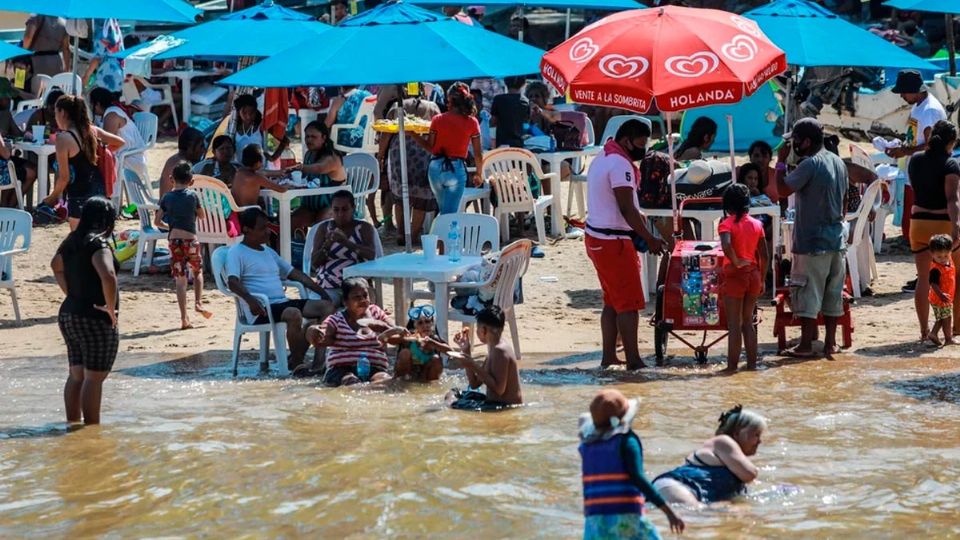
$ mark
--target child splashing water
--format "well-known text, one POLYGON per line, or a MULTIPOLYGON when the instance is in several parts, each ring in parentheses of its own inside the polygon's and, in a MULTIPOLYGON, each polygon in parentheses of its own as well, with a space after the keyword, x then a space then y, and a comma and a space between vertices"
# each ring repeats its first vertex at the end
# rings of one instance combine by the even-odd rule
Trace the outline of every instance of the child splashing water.
POLYGON ((933 346, 950 345, 956 344, 953 337, 952 320, 953 302, 955 291, 956 268, 953 264, 951 258, 953 243, 952 238, 945 234, 938 234, 931 237, 929 243, 929 250, 932 256, 929 281, 930 285, 929 300, 935 319, 934 325, 927 338, 933 346), (942 328, 944 341, 939 341, 938 334, 942 328))
POLYGON ((378 338, 379 333, 392 329, 396 326, 383 309, 370 302, 369 285, 363 278, 348 278, 343 280, 341 287, 344 308, 329 316, 322 324, 308 327, 306 338, 314 347, 327 347, 325 383, 331 386, 351 385, 363 382, 384 382, 390 379, 388 360, 384 344, 378 338), (368 361, 369 373, 363 373, 361 359, 368 361))
POLYGON ((191 166, 188 162, 182 162, 173 168, 174 189, 166 193, 160 200, 156 220, 158 226, 162 226, 164 220, 169 226, 169 234, 168 238, 171 255, 171 272, 176 282, 176 293, 181 316, 181 329, 190 329, 192 325, 187 314, 187 272, 189 267, 194 279, 195 311, 207 319, 213 315, 204 309, 202 303, 203 279, 201 261, 201 247, 196 234, 196 220, 205 218, 205 211, 196 192, 190 188, 193 181, 191 166))
POLYGON ((395 370, 395 378, 409 377, 420 382, 431 382, 439 379, 443 371, 443 363, 439 353, 448 353, 454 349, 441 339, 435 328, 435 309, 432 305, 412 306, 408 311, 409 321, 407 331, 398 336, 388 338, 387 343, 399 345, 395 370))
POLYGON ((728 341, 727 372, 736 372, 742 345, 746 349, 748 369, 755 369, 757 362, 757 338, 753 320, 757 298, 763 293, 767 261, 766 245, 762 223, 748 215, 750 204, 750 191, 746 185, 736 184, 727 188, 723 196, 723 210, 729 215, 720 222, 718 229, 725 258, 722 274, 721 289, 728 329, 728 341))
POLYGON ((638 401, 626 399, 620 391, 602 389, 590 403, 590 413, 580 416, 580 454, 582 458, 582 470, 585 522, 583 539, 660 539, 658 531, 644 514, 644 504, 646 500, 660 508, 668 518, 671 530, 678 534, 683 532, 685 524, 673 511, 644 474, 642 445, 631 424, 638 411, 638 401))
POLYGON ((497 306, 488 306, 476 314, 477 336, 481 342, 486 345, 486 358, 482 364, 475 363, 472 356, 472 336, 469 328, 465 328, 455 336, 455 341, 459 346, 463 357, 460 362, 464 369, 469 383, 469 389, 463 392, 454 388, 446 395, 446 400, 450 407, 455 409, 481 411, 493 411, 506 409, 523 403, 517 358, 509 341, 503 339, 505 320, 504 312, 497 306), (486 394, 477 391, 482 386, 486 386, 486 394))

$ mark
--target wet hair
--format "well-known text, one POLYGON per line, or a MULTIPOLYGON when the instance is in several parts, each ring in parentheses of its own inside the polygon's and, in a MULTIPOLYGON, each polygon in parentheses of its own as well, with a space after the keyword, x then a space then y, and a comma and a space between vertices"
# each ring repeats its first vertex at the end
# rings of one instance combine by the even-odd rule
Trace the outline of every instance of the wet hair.
POLYGON ((264 161, 264 156, 260 145, 256 144, 249 144, 243 149, 241 157, 241 165, 248 167, 252 167, 257 164, 264 161))
POLYGON ((939 252, 950 252, 952 249, 953 241, 950 235, 944 234, 936 234, 931 237, 928 244, 930 253, 939 252))
POLYGON ((687 137, 675 151, 675 158, 679 158, 687 150, 691 148, 702 147, 706 140, 717 133, 718 127, 715 121, 702 115, 695 120, 687 137))
POLYGON ((343 280, 340 287, 343 301, 345 303, 351 292, 357 288, 362 288, 369 291, 370 286, 366 279, 358 277, 351 277, 343 280))
POLYGON ((331 197, 331 201, 339 199, 345 200, 349 202, 352 208, 356 209, 356 201, 354 196, 352 192, 346 189, 342 189, 335 192, 331 197))
POLYGON ((526 76, 509 76, 504 79, 505 84, 508 89, 517 90, 522 88, 526 82, 526 76))
POLYGON ((462 82, 455 82, 449 88, 447 92, 447 100, 449 110, 465 116, 473 116, 477 108, 474 98, 468 86, 462 82))
POLYGON ((236 97, 233 104, 235 111, 239 113, 243 108, 248 107, 257 107, 257 101, 255 97, 251 94, 243 94, 236 97))
POLYGON ((238 219, 240 226, 242 232, 245 229, 253 229, 256 225, 259 219, 268 219, 267 215, 262 208, 256 207, 258 208, 248 208, 240 213, 238 219))
POLYGON ((748 213, 750 206, 750 195, 749 188, 740 182, 727 187, 723 193, 722 202, 723 209, 727 214, 735 216, 735 221, 738 222, 748 213))
POLYGON ((645 123, 636 119, 630 119, 623 123, 618 129, 615 136, 615 140, 620 140, 627 137, 631 142, 634 139, 641 137, 649 137, 651 133, 650 127, 645 123))
POLYGON ((185 161, 181 161, 172 169, 171 175, 175 183, 181 185, 188 185, 192 180, 193 176, 191 164, 185 161))
POLYGON ((505 323, 505 315, 501 308, 495 305, 491 305, 484 308, 476 314, 476 321, 477 323, 494 329, 499 331, 503 330, 505 323))
POLYGON ((119 99, 120 95, 119 93, 115 93, 103 87, 97 87, 92 90, 89 95, 89 99, 92 106, 98 105, 105 110, 108 108, 119 99))
POLYGON ((61 252, 65 255, 78 251, 93 237, 108 238, 113 234, 116 216, 116 209, 110 200, 100 196, 96 196, 88 199, 82 207, 77 229, 68 234, 61 247, 61 252))
POLYGON ((79 133, 81 145, 81 150, 89 162, 95 166, 97 163, 97 146, 98 142, 93 130, 89 116, 87 106, 83 98, 79 96, 67 95, 63 95, 56 101, 56 110, 66 113, 72 126, 79 133))
POLYGON ((765 419, 757 413, 750 410, 743 409, 742 405, 738 404, 733 408, 721 414, 715 435, 727 435, 733 438, 736 433, 745 429, 755 429, 764 430, 768 427, 765 419))
POLYGON ((947 147, 952 143, 957 140, 958 136, 957 126, 948 121, 944 120, 940 120, 933 126, 930 138, 927 143, 929 151, 933 153, 947 155, 947 147))
POLYGON ((66 93, 59 88, 57 87, 52 89, 48 95, 44 104, 45 108, 53 108, 56 104, 60 97, 64 96, 66 93))
POLYGON ((195 128, 191 127, 187 127, 182 130, 178 137, 178 150, 181 152, 186 152, 193 148, 198 142, 200 143, 204 142, 204 136, 202 132, 195 128))
POLYGON ((763 192, 767 186, 768 182, 766 171, 762 171, 758 165, 748 162, 740 166, 737 177, 737 182, 745 185, 746 175, 752 171, 757 173, 758 177, 758 190, 763 192))
POLYGON ((235 147, 235 143, 232 137, 228 135, 219 135, 213 139, 211 146, 212 149, 216 150, 220 148, 224 144, 229 143, 235 147))
POLYGON ((764 153, 772 158, 773 154, 773 149, 767 142, 760 140, 752 142, 748 150, 748 156, 753 154, 755 150, 759 149, 764 153))

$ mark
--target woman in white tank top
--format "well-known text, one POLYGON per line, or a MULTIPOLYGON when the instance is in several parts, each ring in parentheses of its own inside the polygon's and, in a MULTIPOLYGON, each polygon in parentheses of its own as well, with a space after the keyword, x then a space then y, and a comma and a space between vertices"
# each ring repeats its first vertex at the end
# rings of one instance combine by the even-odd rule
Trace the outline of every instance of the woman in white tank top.
MULTIPOLYGON (((146 144, 137 126, 125 110, 119 104, 118 95, 103 88, 95 88, 90 95, 91 105, 95 115, 101 117, 100 126, 105 130, 122 138, 126 142, 120 151, 144 147, 146 144)), ((134 170, 145 181, 149 181, 145 152, 124 157, 123 167, 134 170)))

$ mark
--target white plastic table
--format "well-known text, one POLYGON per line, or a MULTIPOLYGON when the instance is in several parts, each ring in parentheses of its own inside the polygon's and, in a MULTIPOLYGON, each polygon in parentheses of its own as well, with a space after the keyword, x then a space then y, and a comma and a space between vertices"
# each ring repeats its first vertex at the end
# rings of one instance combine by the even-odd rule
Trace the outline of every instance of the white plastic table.
POLYGON ((56 153, 55 144, 38 143, 30 141, 13 142, 13 147, 24 152, 32 152, 38 156, 37 184, 38 200, 34 202, 37 203, 49 194, 49 180, 48 157, 56 153))
MULTIPOLYGON (((704 210, 684 209, 682 217, 698 221, 701 225, 701 241, 718 241, 716 230, 717 225, 724 215, 723 210, 718 209, 704 210)), ((779 205, 751 207, 749 211, 750 216, 767 215, 772 217, 772 243, 774 251, 779 247, 781 239, 781 218, 779 205)), ((661 209, 647 209, 641 208, 641 212, 649 217, 673 217, 671 208, 661 209)), ((776 284, 777 270, 777 264, 771 264, 774 282, 776 284)))
POLYGON ((290 263, 292 258, 291 242, 292 238, 291 223, 291 203, 294 198, 321 195, 331 195, 338 191, 345 190, 349 191, 349 186, 345 183, 341 186, 317 188, 304 188, 290 189, 282 193, 271 190, 261 190, 260 196, 269 199, 277 200, 279 204, 280 246, 280 256, 290 263))
POLYGON ((191 115, 191 105, 192 79, 198 77, 212 76, 220 73, 220 71, 213 70, 201 71, 203 70, 184 69, 180 70, 165 71, 157 76, 168 78, 174 84, 176 79, 180 79, 182 83, 182 114, 181 119, 183 123, 188 123, 191 115))
POLYGON ((407 314, 405 292, 405 280, 426 280, 434 283, 435 294, 434 305, 436 312, 436 329, 441 338, 448 339, 449 284, 455 282, 457 278, 470 268, 481 264, 482 256, 465 256, 456 262, 451 262, 446 256, 438 255, 429 260, 421 253, 398 253, 348 267, 343 270, 343 278, 356 277, 392 279, 394 284, 394 309, 396 324, 406 326, 407 314))
POLYGON ((563 161, 568 160, 584 158, 596 155, 603 149, 599 146, 589 146, 579 150, 547 152, 536 153, 537 158, 550 165, 550 172, 556 172, 558 177, 551 179, 551 192, 553 199, 551 206, 552 230, 553 236, 563 236, 564 232, 562 220, 561 189, 561 183, 560 174, 563 161))

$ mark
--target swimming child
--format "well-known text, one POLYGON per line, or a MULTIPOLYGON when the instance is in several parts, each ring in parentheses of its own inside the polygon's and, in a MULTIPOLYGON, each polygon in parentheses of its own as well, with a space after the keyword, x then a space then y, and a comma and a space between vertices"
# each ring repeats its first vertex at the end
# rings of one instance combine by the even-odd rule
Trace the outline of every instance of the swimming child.
POLYGON ((348 278, 343 280, 341 287, 344 308, 327 317, 323 323, 309 327, 306 335, 309 342, 316 347, 326 347, 326 371, 323 382, 331 386, 351 385, 366 381, 381 382, 390 380, 388 360, 384 343, 379 339, 379 334, 394 328, 395 324, 382 308, 370 302, 369 283, 363 278, 348 278), (369 374, 357 371, 363 357, 369 362, 369 374))
POLYGON ((755 455, 761 442, 761 437, 767 426, 765 419, 755 412, 743 409, 740 404, 720 416, 719 425, 714 437, 704 442, 703 446, 688 456, 683 465, 657 477, 653 484, 668 502, 696 505, 728 500, 746 492, 746 485, 757 478, 759 470, 748 457, 755 455))
POLYGON ((671 531, 681 534, 685 527, 683 520, 676 515, 644 474, 642 444, 631 424, 638 411, 638 399, 629 400, 618 390, 601 390, 590 403, 590 413, 581 415, 579 422, 580 440, 579 452, 581 456, 585 520, 584 539, 659 539, 660 535, 655 527, 644 514, 644 504, 647 500, 660 508, 669 520, 671 531))
POLYGON ((189 162, 183 161, 175 166, 172 171, 174 186, 172 190, 163 195, 159 203, 160 210, 156 213, 157 226, 169 226, 168 240, 171 257, 171 272, 176 282, 176 292, 181 318, 181 329, 190 329, 192 325, 187 314, 186 301, 186 291, 188 283, 187 272, 189 267, 194 280, 195 310, 207 319, 213 315, 204 309, 202 303, 203 280, 201 252, 201 246, 197 239, 196 230, 196 220, 205 218, 205 211, 196 192, 189 188, 194 180, 189 162))
POLYGON ((446 396, 451 408, 469 410, 499 410, 523 403, 517 360, 511 344, 503 339, 503 333, 505 318, 503 311, 497 306, 488 306, 476 314, 478 340, 487 346, 486 360, 480 365, 473 360, 471 352, 472 337, 469 328, 465 328, 455 336, 455 342, 459 345, 463 358, 459 361, 466 372, 470 388, 464 392, 454 389, 446 396), (481 385, 486 385, 486 395, 477 390, 481 385))
POLYGON ((409 320, 406 334, 390 339, 389 343, 395 344, 399 347, 395 369, 395 378, 410 376, 414 379, 421 382, 431 382, 439 379, 443 369, 443 362, 439 354, 449 352, 454 349, 441 339, 435 328, 435 309, 432 305, 412 306, 408 311, 409 320))
POLYGON ((749 191, 746 185, 736 184, 726 188, 723 197, 723 210, 729 215, 720 222, 718 229, 725 258, 722 270, 721 290, 728 327, 727 372, 736 372, 742 346, 746 349, 748 369, 755 369, 757 361, 757 337, 753 322, 757 298, 763 293, 767 262, 767 256, 763 226, 760 221, 748 215, 750 204, 749 191))
POLYGON ((945 234, 938 234, 931 237, 929 247, 932 257, 929 279, 930 286, 929 295, 929 300, 935 319, 934 325, 928 336, 929 341, 935 346, 956 344, 953 337, 952 324, 952 309, 955 290, 956 268, 951 261, 953 242, 950 236, 945 234), (942 327, 944 339, 943 344, 938 340, 938 333, 942 327))

